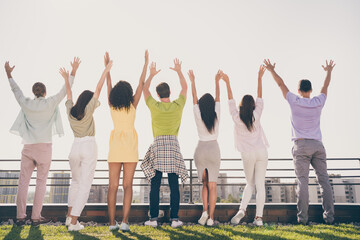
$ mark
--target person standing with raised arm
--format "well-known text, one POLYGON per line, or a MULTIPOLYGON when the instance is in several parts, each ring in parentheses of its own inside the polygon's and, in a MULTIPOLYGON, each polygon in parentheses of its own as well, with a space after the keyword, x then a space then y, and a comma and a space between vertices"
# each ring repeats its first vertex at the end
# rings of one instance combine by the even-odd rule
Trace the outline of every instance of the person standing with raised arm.
POLYGON ((152 63, 150 67, 150 76, 146 81, 143 90, 145 101, 151 113, 152 121, 152 128, 154 137, 154 141, 150 146, 147 152, 141 167, 148 181, 151 182, 150 199, 150 219, 144 223, 148 226, 157 227, 157 221, 159 213, 159 194, 162 176, 163 173, 167 173, 170 190, 170 214, 171 226, 174 228, 184 225, 179 219, 178 214, 180 202, 180 197, 178 177, 180 176, 183 183, 187 180, 188 175, 180 149, 179 143, 177 138, 181 122, 182 114, 186 100, 187 88, 187 84, 181 70, 181 63, 178 59, 174 59, 174 68, 170 68, 178 74, 182 90, 177 100, 170 101, 170 89, 168 84, 164 82, 159 84, 156 88, 157 94, 161 102, 156 101, 151 95, 149 88, 153 77, 161 71, 156 69, 156 64, 152 63))
POLYGON ((228 101, 230 113, 234 122, 234 127, 235 147, 241 154, 246 181, 246 186, 244 190, 242 200, 238 212, 231 220, 231 224, 239 224, 240 220, 246 215, 246 209, 256 188, 256 215, 253 223, 257 226, 263 226, 263 221, 262 221, 265 198, 265 177, 268 161, 268 154, 267 149, 269 145, 260 122, 264 105, 262 97, 262 78, 266 68, 261 64, 258 74, 258 80, 257 97, 256 102, 251 95, 245 95, 242 99, 238 110, 235 102, 230 85, 229 77, 225 74, 222 75, 222 79, 226 82, 229 102, 228 101))
MULTIPOLYGON (((148 50, 145 51, 145 61, 135 94, 133 94, 133 90, 130 84, 126 81, 120 81, 112 88, 110 72, 107 73, 107 83, 110 111, 114 126, 110 136, 108 160, 109 172, 108 204, 109 226, 110 231, 119 230, 119 225, 115 219, 116 207, 116 199, 119 183, 121 170, 123 167, 123 187, 124 191, 123 208, 123 218, 120 226, 120 230, 125 232, 130 230, 128 220, 131 206, 133 191, 132 187, 135 170, 139 159, 138 154, 138 136, 134 125, 136 113, 136 109, 140 100, 146 76, 149 58, 148 50)), ((107 52, 105 58, 105 65, 109 64, 110 58, 107 52)))
MULTIPOLYGON (((97 146, 95 138, 95 123, 93 117, 94 110, 100 105, 98 99, 106 77, 112 66, 112 60, 106 67, 100 78, 94 93, 88 90, 83 91, 79 96, 74 106, 72 94, 69 82, 69 72, 62 68, 60 69, 60 73, 64 79, 67 92, 67 100, 65 104, 69 122, 75 138, 69 156, 69 162, 72 175, 72 179, 68 196, 68 212, 65 224, 68 226, 68 231, 79 231, 85 227, 79 223, 78 219, 88 199, 95 172, 97 160, 97 146)), ((80 64, 80 58, 74 58, 74 64, 80 64)))
POLYGON ((304 79, 299 82, 298 96, 290 92, 282 79, 275 71, 275 63, 271 64, 270 60, 264 60, 265 67, 269 71, 280 88, 284 97, 288 101, 291 110, 292 138, 294 145, 292 151, 294 163, 294 167, 298 185, 297 192, 297 206, 298 210, 297 217, 297 221, 302 224, 307 224, 308 218, 309 192, 308 193, 309 170, 310 163, 313 167, 322 190, 323 208, 323 218, 325 222, 331 224, 334 220, 334 211, 333 194, 327 171, 326 152, 322 142, 322 137, 320 127, 320 120, 321 112, 326 100, 328 87, 331 79, 331 73, 335 65, 332 60, 326 62, 326 66, 322 66, 326 73, 326 77, 320 95, 310 98, 312 91, 311 81, 304 79))
MULTIPOLYGON (((24 146, 22 151, 20 173, 16 203, 17 209, 17 225, 25 225, 26 216, 26 205, 29 185, 33 171, 37 168, 36 186, 34 199, 31 218, 33 227, 51 220, 41 217, 43 202, 46 191, 46 183, 52 159, 52 136, 55 135, 63 136, 64 133, 58 105, 66 95, 66 90, 65 86, 56 94, 50 97, 46 98, 46 88, 43 83, 37 82, 33 85, 32 90, 35 96, 35 99, 26 98, 21 90, 12 77, 12 72, 15 66, 11 67, 6 61, 5 68, 9 81, 11 89, 15 97, 21 108, 20 113, 9 131, 22 137, 22 142, 24 146)), ((72 86, 79 65, 74 63, 72 66, 71 76, 69 78, 69 85, 72 86)))
POLYGON ((215 99, 208 93, 205 94, 198 100, 195 82, 195 77, 191 69, 188 73, 190 79, 194 106, 193 109, 195 120, 199 137, 199 141, 194 154, 194 159, 198 174, 198 180, 202 179, 203 188, 202 189, 203 212, 198 222, 199 224, 203 225, 214 226, 214 214, 217 197, 217 182, 219 174, 220 164, 221 159, 219 146, 217 140, 219 132, 220 110, 220 93, 219 82, 223 73, 220 69, 215 76, 215 84, 216 88, 215 99))

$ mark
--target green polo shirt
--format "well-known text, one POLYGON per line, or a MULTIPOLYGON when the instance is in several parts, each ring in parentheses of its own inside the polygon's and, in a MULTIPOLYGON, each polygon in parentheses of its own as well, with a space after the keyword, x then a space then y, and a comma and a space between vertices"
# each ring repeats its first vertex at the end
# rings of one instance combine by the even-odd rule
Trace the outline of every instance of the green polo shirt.
POLYGON ((146 99, 146 103, 151 112, 152 122, 152 128, 154 137, 165 135, 174 135, 178 136, 178 134, 181 122, 182 114, 186 99, 181 93, 177 99, 168 103, 156 101, 151 95, 146 99))

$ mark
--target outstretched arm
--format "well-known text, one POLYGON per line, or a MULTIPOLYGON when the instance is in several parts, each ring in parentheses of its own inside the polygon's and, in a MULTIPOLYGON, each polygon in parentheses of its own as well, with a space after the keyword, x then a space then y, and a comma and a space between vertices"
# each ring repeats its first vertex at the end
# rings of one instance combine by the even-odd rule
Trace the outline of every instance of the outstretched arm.
POLYGON ((140 77, 139 83, 133 98, 134 99, 133 104, 135 108, 136 108, 140 100, 140 99, 144 85, 145 80, 147 71, 147 69, 149 61, 149 57, 148 50, 146 50, 145 53, 145 62, 143 68, 142 73, 140 77))
POLYGON ((323 87, 322 86, 321 93, 323 93, 327 96, 328 87, 330 83, 331 77, 331 75, 332 71, 336 64, 334 64, 333 59, 332 61, 331 59, 329 64, 327 60, 326 59, 326 64, 325 68, 322 64, 323 70, 327 72, 323 87))
POLYGON ((110 71, 113 64, 113 62, 114 61, 110 60, 103 72, 100 79, 98 83, 93 97, 97 99, 98 99, 101 92, 101 90, 105 81, 106 76, 110 71))
POLYGON ((227 88, 228 98, 229 100, 233 99, 233 96, 230 84, 229 78, 227 74, 223 73, 222 75, 222 79, 225 81, 227 88))
POLYGON ((69 71, 65 71, 67 70, 64 68, 60 68, 59 72, 62 77, 64 78, 65 82, 66 92, 67 96, 67 100, 72 100, 72 92, 71 87, 69 81, 69 71))
MULTIPOLYGON (((71 87, 74 81, 74 78, 76 74, 78 68, 81 62, 79 57, 74 57, 73 62, 70 62, 70 63, 72 67, 72 69, 69 79, 70 88, 71 87)), ((48 98, 53 100, 55 105, 59 104, 63 98, 67 95, 67 90, 65 85, 64 85, 59 92, 55 95, 48 98)))
POLYGON ((156 63, 152 62, 149 68, 150 72, 150 74, 144 85, 143 89, 143 93, 145 101, 150 96, 151 96, 150 90, 149 90, 151 82, 154 76, 160 72, 162 70, 156 70, 156 63))
POLYGON ((266 69, 271 73, 274 79, 280 88, 282 92, 285 99, 286 99, 287 94, 289 91, 287 87, 281 77, 276 73, 274 68, 275 68, 276 63, 272 64, 271 63, 269 59, 265 60, 264 59, 264 64, 266 69))
POLYGON ((182 88, 180 94, 184 96, 186 100, 187 92, 187 84, 185 78, 182 73, 181 68, 181 64, 183 63, 176 58, 174 61, 174 68, 170 67, 170 69, 176 71, 179 77, 180 83, 182 88))
POLYGON ((22 107, 25 102, 25 96, 24 96, 22 91, 13 79, 12 76, 12 72, 15 67, 15 65, 11 67, 10 66, 9 62, 7 61, 5 64, 5 70, 12 90, 17 101, 22 107))
POLYGON ((189 70, 188 75, 191 83, 192 93, 193 99, 193 103, 194 105, 198 104, 198 100, 196 88, 195 83, 195 77, 193 71, 194 70, 189 70))
POLYGON ((262 64, 259 69, 258 76, 258 83, 257 96, 258 98, 262 98, 262 78, 266 69, 264 65, 262 64))
POLYGON ((220 102, 220 91, 219 82, 223 74, 222 70, 218 70, 218 71, 215 77, 216 92, 215 95, 215 102, 220 102))
MULTIPOLYGON (((111 80, 110 71, 109 71, 106 76, 107 86, 108 103, 110 106, 110 100, 109 100, 111 89, 112 91, 112 85, 111 80)), ((109 64, 110 60, 109 54, 110 53, 106 52, 104 58, 104 63, 105 67, 109 64)))

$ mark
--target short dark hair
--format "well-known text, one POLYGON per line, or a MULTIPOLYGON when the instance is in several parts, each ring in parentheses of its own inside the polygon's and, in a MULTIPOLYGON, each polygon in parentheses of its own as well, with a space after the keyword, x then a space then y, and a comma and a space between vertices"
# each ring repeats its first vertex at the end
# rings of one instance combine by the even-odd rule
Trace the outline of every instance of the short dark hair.
POLYGON ((44 96, 46 92, 46 88, 44 84, 40 82, 37 82, 33 85, 32 90, 32 91, 36 97, 42 97, 44 96))
POLYGON ((307 92, 311 90, 312 90, 312 86, 310 81, 306 79, 304 79, 300 81, 299 84, 299 90, 302 92, 307 92))
POLYGON ((168 98, 170 95, 170 89, 168 84, 164 82, 163 82, 156 86, 156 91, 160 98, 168 98))

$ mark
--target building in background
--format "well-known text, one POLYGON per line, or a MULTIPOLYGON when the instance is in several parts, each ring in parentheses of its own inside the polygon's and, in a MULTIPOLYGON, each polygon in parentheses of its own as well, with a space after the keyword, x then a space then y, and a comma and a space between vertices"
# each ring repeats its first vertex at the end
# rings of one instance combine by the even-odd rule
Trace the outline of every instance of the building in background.
POLYGON ((15 203, 16 201, 17 191, 18 187, 19 172, 14 172, 8 171, 10 172, 0 172, 0 185, 11 185, 7 186, 0 187, 0 203, 15 203), (16 186, 10 186, 14 184, 16 186))
POLYGON ((50 189, 49 202, 52 203, 67 203, 68 201, 68 195, 70 180, 70 173, 64 172, 53 172, 51 176, 51 185, 50 189))

